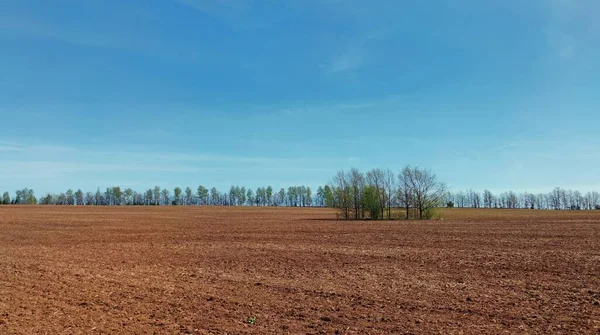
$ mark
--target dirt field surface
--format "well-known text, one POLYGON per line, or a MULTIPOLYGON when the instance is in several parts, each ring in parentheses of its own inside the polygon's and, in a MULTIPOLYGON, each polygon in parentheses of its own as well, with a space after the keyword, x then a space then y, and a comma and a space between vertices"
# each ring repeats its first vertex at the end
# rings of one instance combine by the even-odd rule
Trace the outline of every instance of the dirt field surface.
POLYGON ((334 211, 326 209, 218 208, 112 208, 22 207, 0 206, 0 334, 423 334, 600 334, 600 212, 578 212, 483 210, 444 210, 444 220, 425 222, 336 222, 334 211))

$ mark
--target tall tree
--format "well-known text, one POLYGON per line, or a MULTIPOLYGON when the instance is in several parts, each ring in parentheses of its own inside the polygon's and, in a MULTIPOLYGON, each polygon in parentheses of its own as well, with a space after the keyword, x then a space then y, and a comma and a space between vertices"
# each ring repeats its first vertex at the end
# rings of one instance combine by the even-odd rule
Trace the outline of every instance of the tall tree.
POLYGON ((445 192, 445 185, 437 180, 437 176, 429 170, 416 167, 408 167, 409 172, 408 177, 408 184, 414 199, 415 205, 419 213, 419 218, 423 219, 428 217, 423 216, 430 210, 438 206, 445 192))
POLYGON ((153 189, 147 189, 144 194, 144 199, 145 205, 149 206, 152 205, 157 205, 155 201, 155 195, 153 191, 153 189))
POLYGON ((380 211, 380 217, 384 217, 385 206, 386 200, 385 196, 384 183, 384 174, 383 170, 379 169, 373 169, 368 171, 366 175, 366 179, 367 185, 374 187, 374 192, 378 195, 379 199, 380 211))
POLYGON ((105 199, 106 205, 111 206, 113 205, 113 199, 112 188, 108 187, 107 187, 104 193, 104 197, 105 199))
POLYGON ((207 205, 209 201, 209 190, 205 187, 202 185, 200 185, 197 190, 197 194, 199 199, 200 205, 207 205))
POLYGON ((284 188, 281 188, 278 193, 278 198, 279 206, 284 206, 286 201, 286 192, 284 188))
POLYGON ((37 200, 35 196, 34 191, 33 189, 28 189, 27 192, 27 203, 31 205, 33 204, 37 204, 37 200))
POLYGON ((174 199, 173 201, 174 205, 179 205, 181 204, 181 200, 182 190, 180 187, 175 187, 174 190, 174 199))
POLYGON ((122 204, 122 192, 120 187, 118 186, 114 186, 116 187, 112 187, 112 192, 114 199, 114 200, 113 204, 119 206, 122 204))
POLYGON ((305 204, 307 207, 311 207, 312 205, 312 191, 310 187, 306 186, 305 191, 305 204))
POLYGON ((165 188, 166 189, 162 189, 161 193, 162 203, 163 205, 167 206, 171 204, 170 193, 170 191, 169 190, 165 188))
POLYGON ((414 203, 413 189, 411 187, 412 174, 413 170, 410 166, 406 166, 400 173, 398 177, 399 184, 398 197, 400 204, 404 207, 406 216, 406 220, 410 220, 410 209, 414 203))
POLYGON ((359 170, 355 168, 351 168, 347 176, 347 180, 349 181, 349 185, 351 196, 350 200, 351 202, 351 206, 353 209, 354 219, 363 219, 365 216, 365 208, 363 202, 364 191, 365 185, 365 177, 359 170))
POLYGON ((157 207, 160 203, 161 195, 161 190, 159 186, 155 186, 153 190, 152 189, 152 194, 155 207, 156 205, 157 207))
POLYGON ((130 188, 128 188, 123 191, 125 205, 129 206, 134 204, 134 198, 133 200, 134 191, 130 188))
POLYGON ((267 206, 272 206, 273 198, 273 188, 270 186, 269 185, 266 189, 266 198, 267 206))
POLYGON ((239 190, 239 201, 242 206, 246 204, 247 198, 246 200, 247 192, 247 191, 245 187, 241 187, 239 190))
POLYGON ((95 205, 103 205, 103 198, 102 194, 99 189, 98 187, 97 190, 95 194, 94 201, 95 201, 95 205))
POLYGON ((210 199, 211 205, 219 205, 220 203, 220 194, 216 188, 214 186, 210 191, 210 199))
POLYGON ((84 204, 84 194, 82 190, 80 189, 78 189, 75 193, 76 205, 80 206, 84 204))
POLYGON ((379 192, 376 187, 371 185, 366 185, 363 191, 362 202, 361 206, 368 212, 371 219, 377 219, 381 218, 381 198, 379 192))
POLYGON ((387 218, 391 220, 392 218, 392 208, 395 202, 396 202, 397 188, 396 175, 389 169, 383 170, 383 184, 384 188, 387 212, 387 218))
POLYGON ((253 206, 255 202, 255 197, 254 193, 252 189, 248 189, 246 197, 247 199, 248 204, 251 206, 253 206))
POLYGON ((2 200, 2 204, 7 205, 11 203, 11 198, 9 192, 4 192, 3 195, 2 200))
POLYGON ((74 191, 72 189, 68 189, 66 193, 66 205, 73 205, 75 201, 74 200, 74 191))
POLYGON ((189 205, 192 204, 193 194, 192 189, 190 187, 186 187, 185 194, 185 205, 189 205))
POLYGON ((493 195, 492 194, 488 189, 484 190, 484 194, 483 199, 485 209, 486 208, 492 208, 493 199, 493 195))
MULTIPOLYGON (((348 219, 350 218, 351 211, 352 205, 351 199, 352 195, 351 184, 348 180, 347 174, 341 169, 333 178, 331 184, 332 196, 332 200, 331 204, 335 207, 341 210, 343 218, 348 219)), ((289 190, 288 195, 289 197, 289 190)))

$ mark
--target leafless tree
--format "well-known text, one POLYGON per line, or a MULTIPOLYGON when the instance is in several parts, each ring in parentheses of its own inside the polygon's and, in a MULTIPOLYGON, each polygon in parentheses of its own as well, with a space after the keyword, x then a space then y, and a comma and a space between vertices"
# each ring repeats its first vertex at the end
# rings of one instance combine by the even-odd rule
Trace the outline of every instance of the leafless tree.
POLYGON ((484 193, 483 197, 484 207, 488 208, 492 208, 493 202, 493 195, 490 190, 485 190, 484 193))
POLYGON ((401 205, 405 210, 406 220, 410 220, 410 209, 413 205, 414 201, 414 197, 412 193, 412 189, 410 185, 411 181, 414 178, 411 176, 412 172, 412 167, 407 166, 399 173, 398 178, 398 186, 399 184, 398 192, 398 200, 401 205))
POLYGON ((437 176, 429 170, 416 167, 408 167, 409 173, 407 174, 408 178, 408 184, 414 199, 414 204, 418 210, 420 219, 424 219, 424 213, 429 210, 438 207, 445 191, 445 185, 437 180, 437 176))
POLYGON ((396 191, 397 189, 396 177, 394 173, 389 169, 385 169, 383 172, 383 180, 385 196, 386 201, 387 213, 387 218, 391 220, 392 218, 392 208, 395 202, 397 193, 396 191))
POLYGON ((331 184, 332 193, 333 199, 333 203, 335 207, 341 210, 342 214, 345 219, 350 219, 350 202, 350 184, 348 180, 347 175, 344 171, 339 171, 333 178, 331 184))
POLYGON ((347 178, 350 184, 352 206, 354 210, 354 215, 355 219, 363 219, 365 216, 365 211, 363 205, 362 207, 365 182, 364 176, 359 170, 355 168, 351 168, 348 174, 347 178))

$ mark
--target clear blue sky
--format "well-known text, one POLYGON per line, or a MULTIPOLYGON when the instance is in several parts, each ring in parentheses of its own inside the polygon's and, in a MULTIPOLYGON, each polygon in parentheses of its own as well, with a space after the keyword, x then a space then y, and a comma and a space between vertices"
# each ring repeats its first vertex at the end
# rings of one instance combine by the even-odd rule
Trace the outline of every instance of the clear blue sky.
POLYGON ((547 191, 556 186, 588 190, 600 188, 600 0, 540 0, 518 1, 442 0, 438 1, 276 0, 71 0, 0 0, 0 190, 33 187, 39 195, 78 187, 87 191, 114 185, 142 190, 157 184, 164 187, 205 185, 227 190, 231 184, 280 187, 298 184, 314 186, 326 183, 337 169, 383 167, 398 169, 408 163, 433 169, 453 190, 472 189, 547 191))

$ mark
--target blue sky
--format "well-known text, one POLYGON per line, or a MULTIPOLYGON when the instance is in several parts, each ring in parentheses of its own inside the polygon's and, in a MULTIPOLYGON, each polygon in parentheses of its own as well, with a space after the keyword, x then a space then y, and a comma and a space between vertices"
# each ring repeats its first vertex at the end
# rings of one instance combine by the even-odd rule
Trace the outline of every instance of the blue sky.
POLYGON ((600 137, 597 130, 600 123, 600 2, 593 0, 468 1, 448 0, 415 2, 339 0, 129 0, 52 1, 0 0, 0 191, 31 187, 39 194, 77 188, 88 190, 114 185, 142 190, 157 184, 164 187, 208 185, 225 190, 234 185, 283 187, 296 184, 323 185, 337 169, 383 167, 398 169, 408 163, 430 168, 454 190, 472 189, 548 191, 555 186, 600 191, 600 137))

